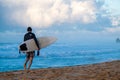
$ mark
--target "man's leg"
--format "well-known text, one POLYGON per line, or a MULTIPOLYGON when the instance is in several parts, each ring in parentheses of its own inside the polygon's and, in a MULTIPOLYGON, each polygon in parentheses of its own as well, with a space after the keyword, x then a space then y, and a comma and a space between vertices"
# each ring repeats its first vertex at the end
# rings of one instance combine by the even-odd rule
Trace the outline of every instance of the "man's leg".
POLYGON ((29 70, 31 66, 33 61, 33 57, 30 57, 29 61, 28 70, 29 70))
POLYGON ((26 70, 26 66, 29 60, 29 58, 26 58, 26 60, 24 64, 24 70, 26 70))
POLYGON ((26 60, 24 64, 24 70, 26 70, 26 66, 30 58, 30 54, 28 53, 26 53, 26 60))
POLYGON ((31 52, 29 61, 28 70, 29 70, 32 64, 34 56, 34 52, 31 52))

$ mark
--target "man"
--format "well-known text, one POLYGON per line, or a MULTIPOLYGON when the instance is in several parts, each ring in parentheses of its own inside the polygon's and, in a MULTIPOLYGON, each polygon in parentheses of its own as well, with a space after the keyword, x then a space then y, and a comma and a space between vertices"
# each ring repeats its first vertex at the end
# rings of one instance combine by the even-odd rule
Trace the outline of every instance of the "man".
MULTIPOLYGON (((33 28, 29 27, 27 28, 27 32, 24 36, 24 41, 31 39, 34 39, 36 44, 38 48, 39 51, 40 48, 38 42, 34 33, 32 33, 32 29, 33 28)), ((30 51, 32 52, 27 52, 26 55, 26 60, 24 64, 24 68, 26 71, 26 66, 29 61, 29 64, 27 70, 29 70, 32 64, 33 59, 35 55, 35 51, 30 51)), ((38 53, 37 55, 39 55, 38 53)))

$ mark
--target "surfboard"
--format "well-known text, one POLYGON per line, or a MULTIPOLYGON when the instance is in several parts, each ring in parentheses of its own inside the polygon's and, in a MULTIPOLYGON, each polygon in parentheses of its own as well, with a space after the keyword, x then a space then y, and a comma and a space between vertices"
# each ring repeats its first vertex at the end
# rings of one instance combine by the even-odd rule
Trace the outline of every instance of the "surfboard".
MULTIPOLYGON (((35 43, 34 39, 30 39, 30 40, 25 41, 20 44, 19 46, 19 50, 22 52, 28 52, 38 50, 38 48, 35 43)), ((41 37, 37 38, 39 45, 41 49, 46 47, 54 43, 57 39, 58 38, 54 37, 48 36, 50 37, 46 36, 48 37, 41 37)))

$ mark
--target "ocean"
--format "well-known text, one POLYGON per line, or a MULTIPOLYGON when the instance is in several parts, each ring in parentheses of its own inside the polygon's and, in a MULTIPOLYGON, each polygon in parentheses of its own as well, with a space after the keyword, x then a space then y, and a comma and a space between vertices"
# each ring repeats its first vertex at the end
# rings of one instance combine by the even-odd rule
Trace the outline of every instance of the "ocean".
MULTIPOLYGON (((88 44, 77 44, 59 43, 55 43, 51 45, 46 48, 41 49, 40 54, 40 56, 35 56, 32 64, 31 69, 45 68, 54 67, 61 67, 68 66, 83 65, 99 63, 103 62, 116 60, 120 60, 120 43, 116 43, 114 42, 110 44, 91 44, 86 45, 88 44)), ((19 54, 18 45, 20 44, 16 43, 0 43, 0 72, 12 71, 19 70, 23 70, 23 65, 25 61, 25 54, 23 53, 19 54)))

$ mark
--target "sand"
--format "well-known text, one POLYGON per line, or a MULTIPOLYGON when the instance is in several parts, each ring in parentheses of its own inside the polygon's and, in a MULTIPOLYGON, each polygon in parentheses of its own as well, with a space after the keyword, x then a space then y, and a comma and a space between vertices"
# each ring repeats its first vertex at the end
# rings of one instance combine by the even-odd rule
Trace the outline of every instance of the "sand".
POLYGON ((37 69, 31 70, 31 71, 27 73, 27 72, 22 70, 20 71, 3 72, 0 72, 0 80, 120 80, 120 60, 118 60, 116 61, 107 62, 96 64, 95 64, 80 66, 81 65, 77 66, 66 67, 58 68, 53 68, 41 69, 37 69))

